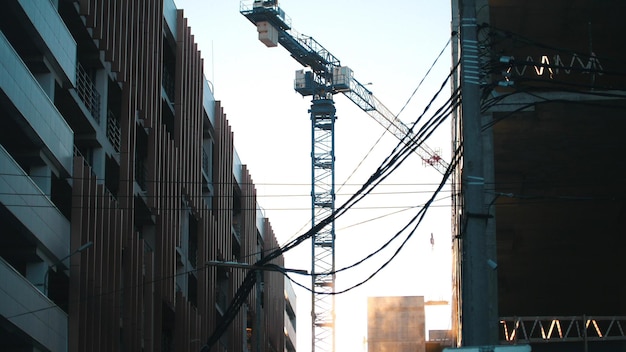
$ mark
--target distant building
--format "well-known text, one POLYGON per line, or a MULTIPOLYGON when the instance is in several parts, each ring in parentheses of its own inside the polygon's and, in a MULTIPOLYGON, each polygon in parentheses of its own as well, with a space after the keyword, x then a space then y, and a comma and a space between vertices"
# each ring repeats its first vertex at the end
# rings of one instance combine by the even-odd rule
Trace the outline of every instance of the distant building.
MULTIPOLYGON (((0 11, 0 233, 0 351, 82 352, 87 351, 200 351, 221 320, 247 272, 242 268, 207 266, 208 261, 233 261, 252 264, 278 245, 269 221, 257 203, 255 187, 247 167, 240 162, 234 147, 233 134, 220 103, 214 99, 210 84, 204 78, 200 54, 182 11, 175 8, 174 0, 89 0, 5 0, 0 11)), ((262 272, 258 291, 253 289, 212 351, 282 351, 285 347, 285 302, 295 303, 295 296, 285 300, 284 278, 279 272, 262 272)), ((282 255, 271 263, 283 266, 282 255)))
POLYGON ((451 346, 452 340, 451 330, 430 330, 428 331, 429 335, 428 341, 437 342, 438 342, 445 346, 451 346))
POLYGON ((367 340, 369 352, 425 352, 425 321, 424 296, 399 296, 397 297, 368 297, 368 317, 367 340))

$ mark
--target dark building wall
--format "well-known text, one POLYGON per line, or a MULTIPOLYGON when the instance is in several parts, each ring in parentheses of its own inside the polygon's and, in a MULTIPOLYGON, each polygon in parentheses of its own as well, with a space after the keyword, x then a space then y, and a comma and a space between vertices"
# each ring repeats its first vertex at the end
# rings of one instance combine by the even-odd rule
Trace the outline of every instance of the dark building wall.
MULTIPOLYGON (((620 255, 624 248, 623 231, 623 182, 626 172, 621 161, 625 151, 620 139, 625 108, 623 96, 626 80, 622 67, 626 52, 615 40, 615 34, 625 30, 626 26, 618 15, 626 10, 624 3, 600 1, 553 1, 549 3, 534 1, 490 1, 489 26, 483 29, 485 38, 489 38, 494 62, 501 56, 513 56, 513 62, 505 65, 515 85, 510 89, 492 89, 495 95, 511 95, 509 101, 518 105, 492 114, 496 194, 512 194, 508 199, 500 195, 495 204, 499 267, 498 271, 500 315, 624 315, 622 298, 626 284, 617 278, 622 266, 620 255), (523 112, 512 111, 524 107, 525 102, 531 102, 523 112)), ((496 81, 503 81, 499 71, 492 74, 496 81)))
MULTIPOLYGON (((574 316, 624 316, 626 285, 620 274, 624 268, 624 202, 626 170, 623 161, 625 149, 621 137, 624 127, 626 76, 623 66, 626 53, 616 34, 624 32, 626 25, 620 17, 626 10, 624 2, 583 0, 573 1, 478 0, 476 5, 481 69, 484 76, 482 88, 483 149, 488 166, 485 170, 485 208, 489 213, 488 226, 494 226, 497 252, 497 306, 500 317, 522 317, 539 316, 563 319, 574 316)), ((535 346, 537 350, 562 350, 585 347, 581 342, 556 343, 535 346)), ((588 349, 624 350, 623 343, 593 342, 588 349)), ((456 205, 460 215, 455 224, 459 235, 463 225, 461 199, 456 205)), ((456 253, 458 276, 463 254, 459 246, 456 253)), ((461 137, 462 121, 457 118, 456 136, 461 137)))
POLYGON ((596 89, 624 89, 623 61, 626 57, 626 51, 615 34, 623 32, 626 27, 620 16, 626 11, 626 4, 618 1, 593 1, 589 0, 567 1, 558 0, 549 2, 509 0, 510 1, 489 1, 488 27, 482 30, 483 39, 489 40, 493 56, 514 56, 516 64, 512 64, 512 79, 527 87, 569 90, 586 90, 592 87, 596 89))
POLYGON ((513 114, 493 127, 495 152, 496 191, 502 194, 512 194, 513 198, 502 196, 497 200, 498 270, 500 316, 525 315, 624 315, 623 295, 625 282, 619 278, 622 265, 621 254, 624 249, 624 213, 623 182, 626 170, 619 160, 626 150, 620 136, 626 124, 621 116, 626 106, 623 102, 597 102, 589 101, 583 104, 569 103, 553 103, 536 106, 535 111, 513 114))

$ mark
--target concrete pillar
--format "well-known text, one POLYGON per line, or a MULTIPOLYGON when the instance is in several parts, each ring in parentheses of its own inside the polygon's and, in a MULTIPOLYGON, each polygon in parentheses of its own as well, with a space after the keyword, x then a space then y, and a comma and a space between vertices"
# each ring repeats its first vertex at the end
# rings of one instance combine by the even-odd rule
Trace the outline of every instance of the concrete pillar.
POLYGON ((477 13, 485 7, 477 8, 478 0, 460 0, 459 5, 460 14, 461 56, 461 85, 463 93, 462 115, 463 131, 463 176, 462 180, 464 205, 465 229, 463 236, 462 291, 462 346, 473 346, 494 345, 498 343, 497 282, 495 248, 495 229, 486 201, 486 180, 493 180, 493 155, 490 131, 483 133, 482 126, 484 117, 480 112, 481 78, 483 49, 479 46, 478 36, 477 13))
POLYGON ((106 134, 107 119, 108 109, 107 105, 108 97, 108 75, 104 69, 98 69, 95 74, 95 83, 94 81, 95 88, 98 92, 100 97, 99 101, 100 105, 99 119, 100 123, 100 128, 102 132, 106 134))
POLYGON ((34 76, 36 80, 37 80, 44 91, 48 96, 53 103, 54 101, 55 79, 54 75, 50 71, 45 73, 35 73, 34 76))
POLYGON ((51 195, 52 173, 52 169, 48 165, 45 164, 41 165, 35 165, 31 166, 29 174, 34 183, 39 187, 44 194, 50 197, 51 195))
MULTIPOLYGON (((488 340, 495 344, 498 340, 499 328, 499 320, 498 303, 499 305, 497 274, 498 265, 497 260, 497 248, 496 215, 495 204, 497 196, 495 194, 495 174, 494 155, 493 134, 491 128, 482 133, 483 156, 483 172, 485 183, 485 196, 484 200, 487 217, 485 228, 485 253, 488 263, 486 268, 487 274, 487 290, 485 294, 487 298, 488 336, 488 340)), ((492 114, 482 115, 482 126, 494 120, 492 114)))
POLYGON ((42 292, 42 293, 47 294, 46 285, 47 285, 46 281, 47 277, 46 273, 49 267, 48 263, 44 261, 40 262, 31 262, 27 264, 26 269, 26 278, 42 292))
POLYGON ((90 163, 95 174, 98 175, 98 183, 105 184, 106 155, 103 148, 95 148, 91 150, 90 163))
POLYGON ((188 275, 186 273, 194 269, 189 266, 189 248, 188 244, 189 238, 189 211, 186 204, 183 201, 180 219, 180 228, 181 234, 180 245, 177 249, 177 253, 179 249, 182 263, 177 269, 176 284, 187 298, 189 296, 188 288, 189 290, 188 275))

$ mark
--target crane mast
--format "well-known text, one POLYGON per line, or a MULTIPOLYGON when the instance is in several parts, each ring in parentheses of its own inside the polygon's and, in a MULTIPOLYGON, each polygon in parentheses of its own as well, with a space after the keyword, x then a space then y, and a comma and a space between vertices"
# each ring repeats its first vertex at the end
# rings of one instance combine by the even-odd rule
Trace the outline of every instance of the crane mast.
MULTIPOLYGON (((336 116, 333 95, 342 93, 396 137, 407 144, 415 144, 413 131, 404 124, 392 113, 363 85, 354 78, 351 70, 347 67, 341 66, 340 61, 313 38, 292 31, 290 20, 278 5, 277 0, 242 0, 240 6, 240 12, 257 27, 259 40, 269 47, 283 46, 295 60, 311 70, 297 70, 293 88, 302 95, 312 97, 310 110, 311 128, 311 182, 312 228, 335 212, 335 140, 334 133, 336 116)), ((335 302, 334 298, 335 286, 335 224, 332 220, 312 237, 312 351, 335 351, 335 302)), ((433 167, 443 175, 449 165, 436 153, 427 147, 423 142, 414 150, 425 163, 433 167)))

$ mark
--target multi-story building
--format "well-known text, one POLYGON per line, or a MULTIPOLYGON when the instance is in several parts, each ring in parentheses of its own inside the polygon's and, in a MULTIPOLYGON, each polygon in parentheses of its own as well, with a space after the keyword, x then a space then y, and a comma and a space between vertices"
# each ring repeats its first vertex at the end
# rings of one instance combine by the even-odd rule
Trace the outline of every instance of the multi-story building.
POLYGON ((400 296, 394 297, 388 296, 386 297, 368 297, 367 308, 368 319, 367 326, 367 339, 368 351, 403 352, 426 352, 425 331, 425 321, 424 296, 400 296))
MULTIPOLYGON (((457 341, 465 345, 467 328, 486 325, 488 343, 529 343, 534 351, 626 351, 624 328, 626 321, 626 282, 621 275, 626 244, 624 230, 624 202, 626 171, 623 131, 626 127, 626 77, 623 64, 626 52, 615 35, 626 30, 622 16, 626 11, 626 3, 617 1, 578 1, 477 0, 473 1, 452 1, 454 31, 475 30, 477 41, 454 42, 453 59, 464 65, 472 61, 478 69, 466 66, 464 78, 474 78, 479 86, 480 112, 469 112, 479 116, 482 139, 466 141, 462 113, 455 122, 454 142, 467 150, 481 144, 482 170, 466 171, 467 163, 458 169, 454 186, 462 186, 452 193, 461 197, 455 198, 456 314, 457 341), (464 280, 466 264, 471 255, 479 259, 471 275, 485 276, 487 284, 477 298, 464 295, 473 282, 464 280), (482 183, 482 207, 468 211, 465 197, 469 179, 482 183), (482 250, 476 251, 466 248, 468 236, 478 236, 482 250), (483 234, 465 232, 471 222, 485 226, 483 234), (487 317, 477 321, 473 317, 487 317)), ((456 76, 455 87, 462 86, 462 76, 456 76)), ((463 104, 468 101, 463 90, 463 104)))
MULTIPOLYGON (((0 240, 0 351, 199 351, 215 329, 247 272, 240 268, 208 266, 211 261, 234 261, 253 264, 278 245, 270 224, 256 201, 256 191, 249 172, 236 155, 232 133, 220 102, 214 100, 210 84, 203 76, 202 61, 182 11, 177 9, 172 0, 6 0, 0 12, 0 240)), ((253 290, 212 351, 282 351, 285 345, 284 320, 285 309, 284 280, 279 272, 262 272, 260 290, 253 290)), ((283 266, 281 255, 271 263, 283 266)))
POLYGON ((285 345, 284 352, 295 352, 297 344, 296 335, 297 328, 296 321, 296 307, 297 299, 292 283, 286 276, 285 281, 285 321, 284 325, 285 329, 285 345))

